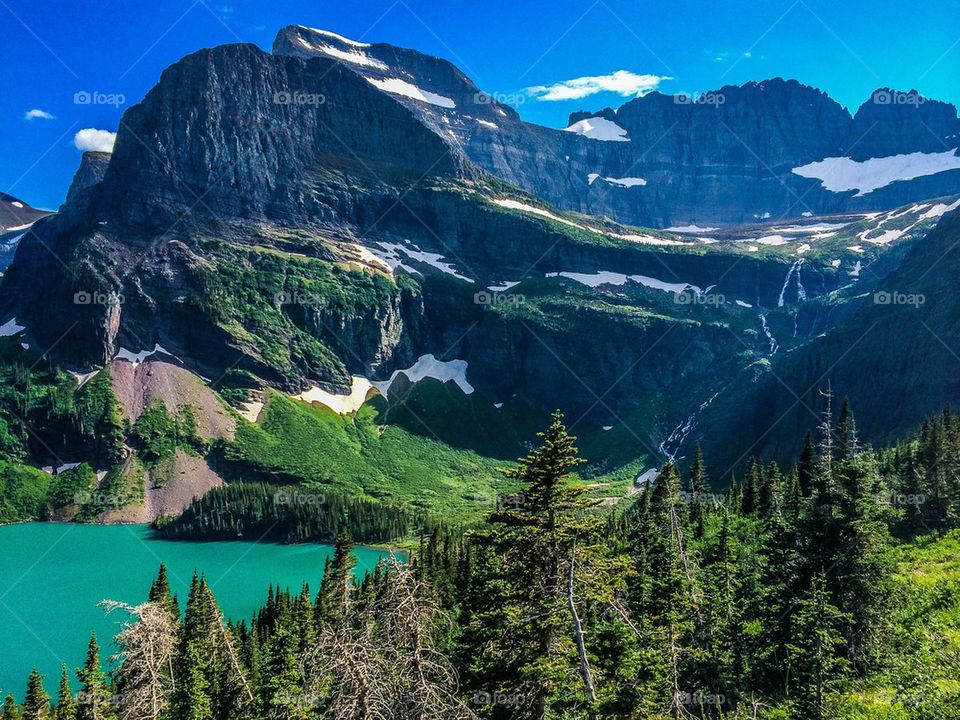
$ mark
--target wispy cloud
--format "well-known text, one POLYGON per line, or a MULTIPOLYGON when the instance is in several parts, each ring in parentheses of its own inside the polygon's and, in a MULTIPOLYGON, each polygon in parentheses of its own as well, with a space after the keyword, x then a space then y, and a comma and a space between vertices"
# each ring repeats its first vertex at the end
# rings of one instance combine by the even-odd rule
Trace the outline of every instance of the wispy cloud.
POLYGON ((638 74, 624 70, 619 70, 609 74, 597 76, 586 76, 563 81, 547 85, 535 86, 525 89, 529 94, 539 100, 548 101, 557 101, 579 99, 602 92, 612 92, 624 97, 641 96, 657 89, 661 82, 674 79, 672 77, 646 74, 638 74))
POLYGON ((54 119, 54 115, 44 110, 35 108, 28 111, 24 114, 24 119, 29 121, 36 119, 50 120, 54 119))
POLYGON ((77 132, 74 139, 74 143, 78 150, 85 151, 112 152, 116 137, 116 133, 99 129, 87 128, 77 132))
POLYGON ((740 60, 753 58, 753 53, 750 51, 746 51, 741 53, 729 51, 711 51, 706 51, 708 55, 712 56, 714 61, 722 63, 733 61, 739 62, 740 60))

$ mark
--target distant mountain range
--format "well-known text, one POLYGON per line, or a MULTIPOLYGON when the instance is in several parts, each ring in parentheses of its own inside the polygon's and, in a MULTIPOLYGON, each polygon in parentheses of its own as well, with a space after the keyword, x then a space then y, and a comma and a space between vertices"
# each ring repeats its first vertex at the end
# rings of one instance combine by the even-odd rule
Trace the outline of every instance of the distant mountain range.
MULTIPOLYGON (((156 86, 123 116, 113 154, 85 153, 63 208, 25 233, 0 287, 0 331, 82 375, 115 363, 141 363, 158 357, 191 372, 248 414, 275 390, 313 400, 347 415, 378 393, 393 408, 400 373, 411 383, 431 378, 476 406, 522 408, 527 417, 563 407, 592 446, 610 454, 589 472, 625 476, 687 453, 703 427, 727 424, 733 437, 713 454, 735 466, 743 453, 785 454, 794 451, 765 430, 771 414, 786 401, 778 387, 833 382, 836 392, 854 394, 867 437, 894 437, 960 391, 911 370, 911 401, 892 414, 888 407, 904 379, 895 360, 917 351, 922 325, 862 343, 850 340, 860 329, 924 319, 941 338, 953 338, 951 299, 931 296, 923 313, 870 301, 876 292, 948 287, 952 264, 932 259, 956 239, 960 181, 956 108, 917 95, 880 89, 853 117, 819 90, 776 78, 690 99, 653 93, 613 110, 572 115, 567 132, 531 125, 444 60, 387 45, 358 43, 321 30, 289 26, 278 34, 272 55, 250 45, 228 45, 193 53, 165 70, 156 86)), ((810 412, 793 416, 790 438, 816 422, 815 399, 810 412)), ((453 412, 426 404, 417 407, 428 435, 431 412, 448 419, 453 412)), ((937 377, 947 377, 948 357, 937 351, 937 377)))
POLYGON ((825 93, 793 80, 774 79, 721 88, 693 98, 654 92, 629 101, 617 109, 574 113, 566 133, 524 122, 513 109, 482 90, 448 61, 386 44, 358 43, 324 31, 295 26, 282 29, 273 45, 275 54, 333 58, 406 106, 455 151, 495 175, 509 181, 563 209, 608 216, 620 222, 659 228, 690 225, 741 224, 769 218, 779 220, 813 214, 889 209, 916 200, 960 192, 960 124, 955 106, 916 93, 880 88, 852 115, 825 93))

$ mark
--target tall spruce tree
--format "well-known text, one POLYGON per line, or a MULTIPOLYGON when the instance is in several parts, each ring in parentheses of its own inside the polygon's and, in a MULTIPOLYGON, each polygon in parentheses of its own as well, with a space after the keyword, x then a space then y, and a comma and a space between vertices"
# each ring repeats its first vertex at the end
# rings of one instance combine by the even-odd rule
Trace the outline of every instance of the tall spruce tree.
POLYGON ((561 714, 565 702, 592 706, 597 702, 599 679, 584 625, 584 603, 610 601, 623 587, 624 560, 611 557, 602 540, 600 518, 591 510, 597 503, 587 497, 587 489, 573 483, 570 474, 582 462, 558 412, 549 428, 540 435, 542 444, 513 468, 502 472, 520 486, 517 494, 505 498, 489 519, 490 529, 475 536, 491 568, 483 580, 486 592, 498 595, 501 602, 473 619, 472 638, 483 637, 489 628, 477 628, 475 623, 484 622, 510 641, 471 647, 473 672, 486 674, 480 680, 487 692, 524 695, 529 704, 515 709, 516 716, 541 720, 550 714, 561 714))
POLYGON ((23 708, 23 720, 49 720, 51 708, 50 703, 51 698, 44 689, 42 677, 37 670, 33 669, 29 676, 23 708))
POLYGON ((696 537, 702 537, 704 532, 706 514, 712 506, 712 501, 706 468, 704 462, 701 447, 697 445, 693 463, 690 470, 688 482, 691 508, 690 512, 691 526, 696 537))
POLYGON ((21 714, 15 698, 12 694, 7 694, 4 700, 3 706, 2 719, 5 720, 20 720, 21 714))
POLYGON ((100 659, 100 648, 95 633, 91 635, 88 645, 86 659, 83 667, 77 670, 77 676, 80 683, 80 688, 77 698, 77 709, 76 716, 77 720, 109 720, 115 716, 105 673, 102 669, 100 659))
POLYGON ((68 671, 66 665, 63 664, 57 698, 57 704, 55 714, 55 720, 75 720, 76 716, 76 703, 70 688, 68 671))

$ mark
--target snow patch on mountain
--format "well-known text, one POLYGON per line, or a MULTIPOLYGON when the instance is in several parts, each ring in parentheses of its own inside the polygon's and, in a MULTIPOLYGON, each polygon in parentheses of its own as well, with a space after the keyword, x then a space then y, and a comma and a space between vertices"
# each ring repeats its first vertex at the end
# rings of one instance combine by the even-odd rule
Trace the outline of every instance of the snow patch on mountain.
POLYGON ((608 233, 613 237, 633 242, 652 245, 667 246, 687 246, 695 244, 691 242, 685 242, 678 239, 663 238, 649 235, 627 234, 608 233))
POLYGON ((317 386, 312 386, 307 390, 295 396, 295 399, 310 403, 320 403, 337 413, 343 415, 356 412, 366 400, 367 396, 373 385, 367 378, 360 376, 353 376, 350 393, 341 395, 328 392, 317 386))
POLYGON ((314 33, 325 36, 354 47, 361 48, 370 47, 370 44, 350 39, 336 33, 326 30, 304 26, 299 26, 314 33))
POLYGON ((778 246, 786 244, 788 241, 781 235, 770 235, 758 238, 755 241, 763 245, 774 246, 778 246))
POLYGON ((397 78, 391 78, 381 79, 365 77, 367 81, 379 89, 389 93, 398 95, 437 106, 452 109, 456 108, 456 104, 452 99, 420 88, 404 80, 397 78))
POLYGON ((949 205, 941 203, 935 204, 917 218, 921 221, 929 219, 935 219, 940 217, 944 214, 952 211, 960 207, 960 199, 958 199, 949 205))
POLYGON ((179 361, 181 359, 157 343, 153 349, 134 352, 125 348, 120 347, 113 360, 123 360, 132 363, 135 367, 148 358, 156 354, 164 354, 179 361))
POLYGON ((0 326, 0 337, 9 337, 17 334, 25 330, 25 326, 18 325, 15 317, 0 326))
POLYGON ((603 176, 597 173, 591 173, 587 175, 589 185, 592 185, 598 178, 609 184, 628 188, 638 186, 643 186, 647 184, 646 179, 635 177, 627 177, 619 178, 603 176))
POLYGON ((627 131, 612 121, 599 117, 594 117, 581 120, 564 129, 565 131, 574 133, 591 139, 603 141, 617 141, 626 142, 630 140, 627 136, 627 131))
POLYGON ((673 283, 642 275, 628 275, 611 271, 600 271, 593 273, 563 272, 546 273, 546 277, 564 277, 594 288, 604 285, 623 286, 629 281, 635 282, 650 288, 675 294, 682 293, 688 290, 693 290, 699 295, 703 292, 699 287, 689 283, 678 282, 673 283))
POLYGON ((584 226, 570 221, 544 209, 514 200, 506 199, 493 199, 492 202, 501 207, 505 208, 533 214, 560 222, 570 226, 586 230, 589 229, 584 226))
POLYGON ((398 243, 392 243, 377 241, 383 250, 379 255, 376 250, 371 249, 374 255, 384 262, 394 271, 401 267, 417 274, 421 274, 409 266, 404 264, 400 256, 401 254, 411 260, 426 264, 442 272, 472 284, 474 280, 458 273, 454 267, 447 262, 441 254, 421 250, 413 246, 405 246, 398 243))
POLYGON ((795 168, 791 172, 804 177, 820 180, 825 189, 835 192, 857 191, 856 198, 900 180, 909 180, 950 170, 960 169, 960 158, 954 149, 938 153, 919 152, 855 161, 848 157, 830 157, 795 168))
POLYGON ((440 361, 432 354, 427 354, 420 357, 414 365, 408 368, 394 371, 388 380, 371 383, 385 396, 388 395, 391 385, 401 373, 405 375, 411 383, 416 383, 426 378, 432 378, 444 383, 452 381, 466 394, 474 393, 474 389, 466 379, 468 363, 463 360, 440 361))
POLYGON ((700 227, 693 223, 683 226, 673 226, 666 228, 667 231, 685 233, 702 233, 717 231, 720 228, 712 227, 700 227))
POLYGON ((345 43, 352 46, 347 50, 341 49, 331 45, 310 42, 302 37, 298 37, 297 42, 308 51, 320 53, 336 59, 351 63, 359 66, 387 70, 388 66, 384 63, 367 55, 358 48, 366 46, 349 42, 345 43))
POLYGON ((77 390, 84 385, 99 373, 99 369, 95 369, 85 373, 69 371, 72 376, 78 381, 77 390))
POLYGON ((252 400, 242 404, 239 413, 242 417, 252 423, 256 423, 264 406, 264 402, 259 400, 252 400))

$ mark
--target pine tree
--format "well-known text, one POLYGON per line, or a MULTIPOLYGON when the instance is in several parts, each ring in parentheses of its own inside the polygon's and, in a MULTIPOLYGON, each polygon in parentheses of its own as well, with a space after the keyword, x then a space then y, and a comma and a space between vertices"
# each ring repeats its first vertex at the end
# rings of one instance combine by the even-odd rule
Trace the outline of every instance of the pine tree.
POLYGON ((100 648, 94 632, 89 642, 86 659, 84 666, 76 671, 80 684, 80 690, 77 697, 77 720, 104 720, 114 717, 110 694, 105 675, 101 667, 100 658, 100 648))
POLYGON ((791 639, 787 646, 792 684, 789 688, 789 694, 794 697, 801 711, 800 717, 816 720, 826 720, 826 695, 828 690, 840 682, 847 664, 838 651, 843 643, 842 627, 846 619, 838 609, 831 604, 824 575, 818 572, 813 578, 809 591, 800 602, 793 624, 791 639))
POLYGON ((178 674, 178 683, 177 694, 174 705, 174 716, 179 720, 212 720, 214 716, 211 698, 209 694, 209 682, 206 676, 203 659, 197 642, 192 641, 187 643, 181 659, 181 668, 178 674))
POLYGON ((697 445, 693 463, 690 470, 689 479, 689 488, 691 503, 691 510, 690 517, 695 537, 703 537, 705 517, 710 505, 709 484, 705 466, 703 459, 701 447, 697 445))
POLYGON ((297 652, 304 657, 313 646, 316 640, 316 633, 314 621, 314 610, 308 585, 304 583, 300 594, 294 602, 293 615, 293 621, 297 636, 297 652))
POLYGON ((759 489, 757 494, 756 507, 757 514, 761 517, 768 518, 782 513, 782 492, 780 471, 776 463, 770 462, 767 473, 759 482, 759 489))
POLYGON ((45 691, 43 685, 43 678, 34 668, 29 675, 23 710, 23 716, 24 720, 48 720, 50 717, 50 697, 45 691))
POLYGON ((812 433, 808 431, 805 435, 803 448, 797 466, 797 474, 800 491, 805 498, 810 497, 813 487, 813 478, 816 467, 816 450, 813 441, 812 433))
POLYGON ((308 717, 308 709, 310 705, 304 693, 298 661, 297 639, 285 626, 281 626, 271 635, 263 652, 261 663, 261 682, 259 702, 261 717, 279 720, 302 720, 308 717))
POLYGON ((20 720, 20 711, 13 694, 7 694, 3 704, 3 711, 2 716, 3 720, 20 720))
POLYGON ((763 472, 762 465, 757 458, 751 458, 747 465, 744 484, 742 489, 741 512, 744 514, 752 514, 757 512, 760 490, 763 483, 763 472))
POLYGON ((148 596, 149 601, 159 603, 169 608, 170 612, 178 621, 180 615, 178 602, 176 596, 172 594, 169 583, 166 565, 161 562, 157 577, 152 584, 148 596))
POLYGON ((838 462, 845 462, 853 459, 859 452, 859 445, 854 417, 848 401, 845 398, 841 405, 841 409, 838 417, 836 431, 835 458, 838 462))
POLYGON ((68 671, 66 665, 63 664, 57 699, 57 705, 55 713, 55 720, 75 720, 76 716, 76 703, 70 689, 68 671))
POLYGON ((587 511, 597 504, 585 496, 587 489, 571 484, 570 473, 582 462, 558 412, 549 428, 541 434, 542 445, 520 461, 515 469, 502 472, 521 486, 517 495, 509 496, 489 518, 490 529, 476 536, 491 564, 480 591, 500 595, 500 605, 472 621, 489 623, 487 628, 473 627, 470 637, 483 637, 491 626, 512 640, 507 644, 472 647, 474 669, 490 691, 504 678, 513 679, 506 691, 517 692, 517 679, 524 679, 522 691, 531 701, 527 717, 542 720, 561 694, 594 703, 598 680, 583 628, 583 603, 586 598, 608 601, 623 587, 623 563, 611 558, 601 539, 599 519, 587 511))
POLYGON ((651 510, 654 528, 650 552, 651 600, 647 613, 656 618, 654 627, 662 655, 669 694, 666 702, 671 714, 678 718, 683 715, 682 698, 687 689, 684 681, 688 671, 694 632, 701 621, 699 610, 700 600, 696 579, 697 570, 687 538, 682 506, 679 502, 679 479, 674 465, 668 464, 661 472, 651 498, 651 510))
POLYGON ((347 534, 341 533, 337 539, 332 560, 323 577, 317 601, 317 608, 318 618, 322 621, 328 621, 345 616, 351 608, 354 593, 353 570, 356 564, 356 560, 353 554, 353 543, 347 534))

